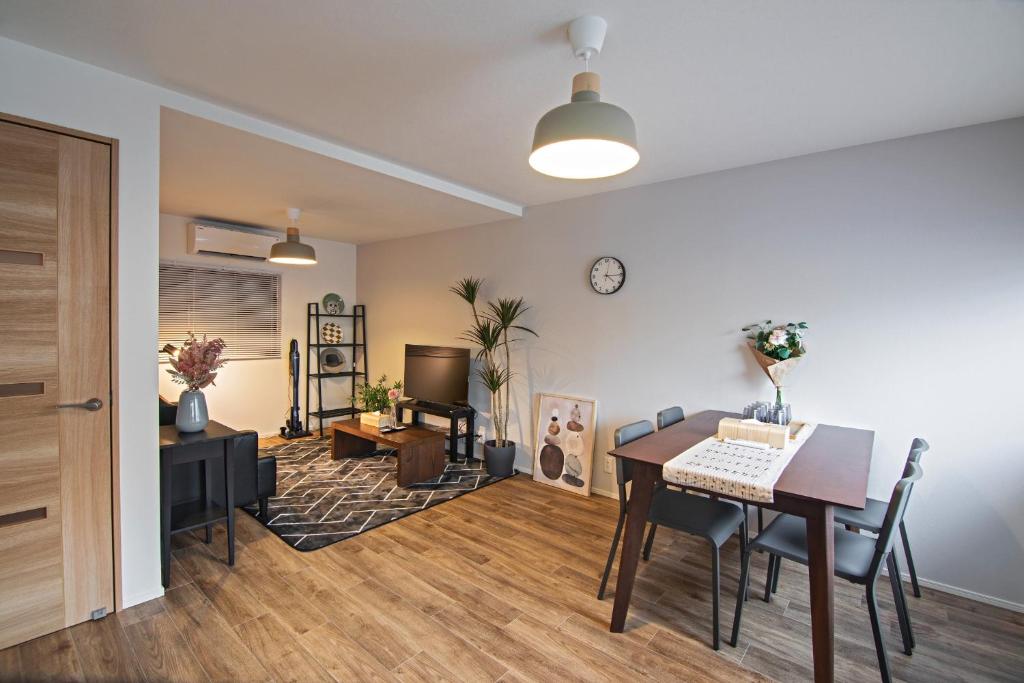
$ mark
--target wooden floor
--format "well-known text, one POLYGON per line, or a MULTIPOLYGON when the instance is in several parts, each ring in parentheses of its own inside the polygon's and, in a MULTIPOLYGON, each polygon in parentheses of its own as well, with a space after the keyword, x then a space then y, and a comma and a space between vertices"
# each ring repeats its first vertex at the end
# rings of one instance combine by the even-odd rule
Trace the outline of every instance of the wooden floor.
MULTIPOLYGON (((809 680, 811 675, 807 572, 786 562, 776 600, 769 605, 754 597, 747 604, 739 648, 710 649, 709 555, 703 542, 666 530, 659 531, 652 562, 641 564, 626 634, 608 633, 611 597, 600 603, 594 598, 615 519, 616 502, 601 497, 587 499, 555 490, 519 476, 309 554, 294 551, 243 512, 238 515, 237 565, 226 567, 222 530, 209 547, 190 535, 176 536, 171 588, 164 597, 0 652, 0 680, 330 681, 381 680, 418 681, 627 680, 643 678, 704 681, 809 680)), ((1024 665, 1024 616, 927 590, 922 600, 910 598, 918 646, 913 658, 898 652, 898 624, 884 589, 882 610, 894 673, 900 681, 1020 680, 1024 665)), ((844 681, 879 680, 862 591, 836 580, 837 679, 844 681)), ((738 545, 731 541, 723 553, 723 641, 731 626, 738 572, 738 545)), ((762 591, 766 559, 756 556, 752 591, 762 591)))

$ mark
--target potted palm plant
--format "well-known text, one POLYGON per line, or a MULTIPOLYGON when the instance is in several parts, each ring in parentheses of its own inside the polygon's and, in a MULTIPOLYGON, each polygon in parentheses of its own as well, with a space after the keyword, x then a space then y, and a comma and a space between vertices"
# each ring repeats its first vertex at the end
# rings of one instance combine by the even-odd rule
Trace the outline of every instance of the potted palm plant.
POLYGON ((457 282, 450 290, 469 304, 472 311, 472 324, 459 338, 480 347, 477 353, 478 365, 476 375, 490 394, 492 418, 495 438, 484 442, 484 458, 487 471, 491 476, 508 476, 514 472, 516 444, 508 438, 510 415, 510 383, 514 373, 511 366, 512 346, 522 339, 516 335, 521 332, 539 336, 532 330, 518 323, 529 308, 522 298, 500 298, 488 302, 480 309, 477 302, 484 281, 480 278, 466 277, 457 282))

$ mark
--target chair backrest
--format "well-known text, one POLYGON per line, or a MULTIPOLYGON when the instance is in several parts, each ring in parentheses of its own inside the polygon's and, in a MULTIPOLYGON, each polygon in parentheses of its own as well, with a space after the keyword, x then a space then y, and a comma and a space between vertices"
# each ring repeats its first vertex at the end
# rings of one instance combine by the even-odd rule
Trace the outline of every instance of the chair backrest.
POLYGON ((874 557, 872 561, 871 569, 872 575, 879 571, 894 543, 899 525, 904 516, 911 491, 915 482, 922 477, 923 471, 919 463, 908 461, 905 472, 904 477, 898 481, 891 496, 883 524, 877 538, 874 557))
POLYGON ((921 457, 923 453, 929 450, 930 446, 926 440, 919 437, 913 439, 912 444, 907 461, 916 463, 920 462, 921 457))
MULTIPOLYGON (((647 420, 641 420, 618 428, 614 433, 614 446, 617 448, 654 432, 654 428, 651 422, 647 420)), ((627 499, 625 485, 632 480, 633 463, 622 458, 616 458, 616 481, 619 492, 620 509, 624 507, 627 499)))
POLYGON ((674 406, 657 412, 657 427, 660 430, 685 419, 684 413, 682 408, 678 406, 674 406))

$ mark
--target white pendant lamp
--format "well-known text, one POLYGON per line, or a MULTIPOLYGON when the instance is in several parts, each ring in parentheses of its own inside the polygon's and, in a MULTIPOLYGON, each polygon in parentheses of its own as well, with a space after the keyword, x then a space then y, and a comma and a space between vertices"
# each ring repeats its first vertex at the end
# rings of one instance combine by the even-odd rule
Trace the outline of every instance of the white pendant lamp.
POLYGON ((286 240, 272 245, 269 258, 269 262, 296 265, 311 265, 317 263, 315 252, 312 246, 299 242, 299 231, 297 225, 301 212, 299 208, 288 208, 287 212, 289 223, 286 240))
POLYGON ((608 24, 601 16, 583 16, 570 23, 568 34, 575 56, 585 61, 587 70, 574 76, 571 102, 551 110, 541 118, 536 127, 529 163, 538 172, 555 177, 571 179, 589 179, 609 177, 628 171, 639 162, 635 123, 630 115, 620 107, 600 101, 600 76, 589 71, 589 59, 601 51, 608 24))

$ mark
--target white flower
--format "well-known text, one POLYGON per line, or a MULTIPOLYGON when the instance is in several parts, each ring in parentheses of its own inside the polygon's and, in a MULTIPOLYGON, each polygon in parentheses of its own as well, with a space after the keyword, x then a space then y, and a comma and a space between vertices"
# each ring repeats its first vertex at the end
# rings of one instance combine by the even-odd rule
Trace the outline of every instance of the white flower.
POLYGON ((786 346, 788 333, 784 328, 776 328, 771 331, 768 342, 776 346, 786 346))

